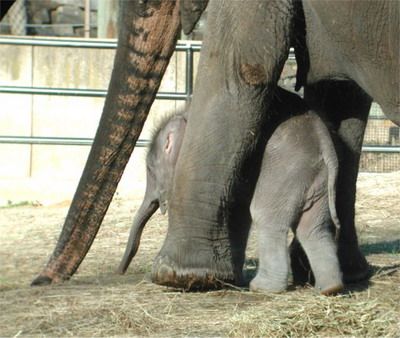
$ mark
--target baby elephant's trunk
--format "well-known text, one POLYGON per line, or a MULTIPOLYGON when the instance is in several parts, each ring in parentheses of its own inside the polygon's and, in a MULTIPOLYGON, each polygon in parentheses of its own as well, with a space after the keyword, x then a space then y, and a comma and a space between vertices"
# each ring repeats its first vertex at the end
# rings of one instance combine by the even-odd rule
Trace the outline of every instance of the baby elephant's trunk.
POLYGON ((159 204, 157 200, 151 200, 145 197, 140 207, 135 216, 129 237, 127 247, 122 260, 117 271, 120 274, 124 274, 126 271, 131 261, 135 255, 138 249, 140 242, 141 235, 145 225, 150 218, 156 211, 159 207, 159 204))

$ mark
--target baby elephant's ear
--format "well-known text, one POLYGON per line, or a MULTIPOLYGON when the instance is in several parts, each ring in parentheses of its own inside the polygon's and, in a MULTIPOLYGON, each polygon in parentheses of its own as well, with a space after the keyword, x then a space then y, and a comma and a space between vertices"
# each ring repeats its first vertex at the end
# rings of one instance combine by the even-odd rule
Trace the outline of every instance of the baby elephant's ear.
POLYGON ((167 135, 164 148, 164 152, 168 155, 170 154, 172 150, 175 145, 176 137, 175 133, 172 131, 167 134, 167 135))
POLYGON ((175 164, 180 150, 186 126, 186 119, 182 116, 170 120, 166 127, 165 132, 164 146, 163 148, 165 156, 169 162, 173 165, 175 164))
POLYGON ((190 34, 193 30, 201 15, 207 6, 209 0, 181 0, 180 5, 180 10, 182 29, 186 35, 190 34))

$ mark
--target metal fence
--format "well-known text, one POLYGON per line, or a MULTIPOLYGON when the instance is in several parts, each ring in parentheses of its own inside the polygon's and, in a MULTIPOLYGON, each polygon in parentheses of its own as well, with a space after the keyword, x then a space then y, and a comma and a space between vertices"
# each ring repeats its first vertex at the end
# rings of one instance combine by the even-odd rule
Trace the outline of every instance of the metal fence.
MULTIPOLYGON (((33 39, 29 38, 0 37, 0 44, 14 45, 19 46, 34 46, 55 47, 78 48, 115 49, 118 44, 114 41, 101 41, 81 39, 45 39, 37 38, 33 39)), ((175 51, 185 53, 185 90, 182 92, 158 92, 155 99, 164 100, 188 100, 192 94, 193 90, 193 54, 200 51, 202 43, 198 42, 189 41, 187 42, 179 42, 176 46, 175 51)), ((105 97, 108 90, 86 89, 57 88, 37 87, 13 86, 0 86, 0 93, 13 94, 52 95, 64 96, 95 97, 105 97)), ((0 136, 0 143, 25 144, 67 145, 92 145, 93 138, 76 138, 58 137, 8 136, 0 136)), ((148 140, 138 140, 137 146, 147 146, 148 140)))
POLYGON ((361 171, 370 172, 387 172, 400 170, 400 128, 385 117, 383 113, 377 104, 373 103, 371 108, 363 144, 363 152, 361 157, 360 168, 361 171))
MULTIPOLYGON (((385 171, 400 170, 400 131, 398 127, 387 120, 377 106, 372 108, 364 142, 361 164, 361 170, 379 172, 385 171)), ((104 41, 81 39, 18 38, 2 36, 0 40, 0 44, 13 45, 77 48, 115 49, 118 44, 114 41, 104 41)), ((185 90, 181 92, 161 92, 157 93, 156 99, 163 100, 188 100, 193 93, 193 54, 201 50, 201 42, 188 41, 177 43, 175 51, 185 53, 185 90)), ((0 93, 71 96, 88 97, 106 97, 107 90, 82 89, 35 87, 13 86, 0 86, 0 93)), ((48 137, 18 136, 0 136, 0 144, 35 144, 58 145, 92 145, 93 138, 48 137)), ((148 140, 138 140, 137 147, 148 145, 148 140)), ((294 56, 291 50, 289 60, 294 61, 294 56)))

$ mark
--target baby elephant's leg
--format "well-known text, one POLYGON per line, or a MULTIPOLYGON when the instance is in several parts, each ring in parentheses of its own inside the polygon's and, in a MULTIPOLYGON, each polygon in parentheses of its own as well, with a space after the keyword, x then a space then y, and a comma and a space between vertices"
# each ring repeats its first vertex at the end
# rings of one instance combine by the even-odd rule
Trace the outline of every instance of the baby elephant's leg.
POLYGON ((314 202, 310 209, 304 211, 301 217, 296 231, 296 235, 304 249, 308 258, 315 277, 315 287, 323 294, 333 294, 343 290, 342 276, 337 255, 337 248, 331 228, 331 221, 327 196, 323 196, 314 202))
POLYGON ((259 260, 258 272, 256 276, 250 283, 250 288, 252 291, 271 292, 281 292, 287 289, 289 269, 289 261, 287 241, 288 231, 290 224, 287 220, 290 216, 282 209, 282 204, 278 207, 273 207, 267 203, 264 207, 256 208, 252 207, 253 226, 257 228, 259 260))

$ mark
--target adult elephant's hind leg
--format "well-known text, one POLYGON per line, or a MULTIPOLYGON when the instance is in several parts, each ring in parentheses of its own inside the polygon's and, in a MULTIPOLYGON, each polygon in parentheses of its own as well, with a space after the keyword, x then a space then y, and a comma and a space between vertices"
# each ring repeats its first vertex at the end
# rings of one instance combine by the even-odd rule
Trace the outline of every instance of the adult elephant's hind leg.
POLYGON ((343 278, 346 283, 351 283, 367 279, 370 273, 370 268, 363 254, 359 248, 355 224, 356 181, 357 181, 362 142, 362 136, 358 141, 355 134, 359 133, 364 131, 365 125, 362 121, 350 119, 345 119, 341 124, 339 131, 340 137, 344 144, 343 159, 339 168, 337 199, 337 210, 341 223, 341 227, 338 245, 338 254, 343 274, 343 278), (353 148, 358 148, 360 151, 354 152, 353 148), (358 143, 360 144, 351 143, 352 141, 358 143))
MULTIPOLYGON (((355 282, 368 278, 370 270, 367 262, 359 247, 355 224, 356 183, 357 179, 363 138, 371 103, 371 99, 354 83, 346 81, 322 81, 314 85, 305 88, 305 99, 311 107, 337 131, 338 143, 339 173, 338 177, 336 206, 341 225, 338 247, 338 255, 344 282, 355 282)), ((302 270, 301 266, 296 257, 303 256, 298 250, 291 250, 292 266, 297 264, 298 270, 302 270)))

